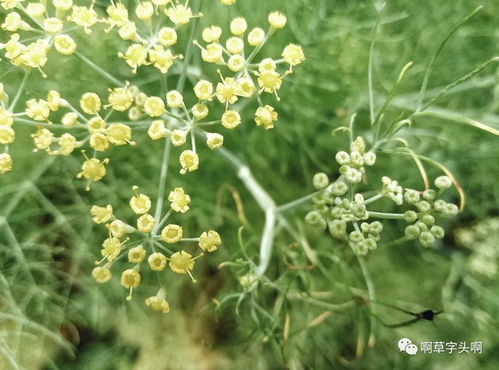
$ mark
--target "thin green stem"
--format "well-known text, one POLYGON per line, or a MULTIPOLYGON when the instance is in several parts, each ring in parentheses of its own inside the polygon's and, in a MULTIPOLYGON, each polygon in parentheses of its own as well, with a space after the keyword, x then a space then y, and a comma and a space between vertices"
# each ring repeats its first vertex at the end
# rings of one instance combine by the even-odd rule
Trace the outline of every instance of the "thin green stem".
POLYGON ((402 220, 404 219, 404 214, 394 213, 376 212, 372 211, 368 211, 368 213, 369 217, 385 219, 389 219, 402 220))
POLYGON ((161 216, 164 199, 164 195, 165 191, 166 181, 168 170, 168 165, 169 157, 171 146, 171 142, 168 136, 165 140, 162 162, 161 167, 160 177, 157 194, 157 202, 154 217, 156 224, 159 224, 161 216))
MULTIPOLYGON (((370 302, 374 302, 376 299, 376 294, 374 284, 372 280, 368 270, 365 262, 364 257, 356 255, 357 257, 368 291, 369 298, 370 302)), ((375 334, 377 323, 375 319, 376 314, 376 308, 371 305, 371 309, 372 313, 370 321, 370 332, 368 340, 368 346, 373 347, 375 343, 376 338, 375 334)))
POLYGON ((27 81, 28 77, 30 73, 29 70, 27 72, 26 70, 15 97, 10 106, 8 110, 11 112, 13 112, 20 98, 25 85, 27 81))
POLYGON ((114 84, 120 87, 126 86, 125 85, 125 84, 117 79, 97 65, 85 56, 79 52, 76 52, 75 55, 92 68, 98 73, 114 84))

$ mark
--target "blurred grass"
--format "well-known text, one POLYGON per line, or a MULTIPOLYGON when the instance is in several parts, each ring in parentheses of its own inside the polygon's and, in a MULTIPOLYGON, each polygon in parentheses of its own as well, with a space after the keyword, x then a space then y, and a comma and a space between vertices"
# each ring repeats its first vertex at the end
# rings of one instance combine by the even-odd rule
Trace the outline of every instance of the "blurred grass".
MULTIPOLYGON (((143 133, 136 136, 136 150, 112 150, 108 176, 89 193, 83 191, 84 184, 68 175, 78 173, 81 157, 55 158, 24 195, 8 219, 38 285, 34 287, 4 228, 0 237, 0 270, 7 284, 2 284, 1 312, 15 312, 15 302, 23 314, 66 338, 75 348, 75 357, 69 356, 49 340, 24 339, 21 363, 28 368, 97 369, 279 369, 377 368, 438 369, 498 368, 497 343, 499 295, 496 279, 471 272, 467 263, 480 243, 458 244, 453 230, 472 230, 498 216, 499 192, 499 148, 496 138, 471 128, 438 120, 420 120, 405 134, 413 150, 441 161, 452 170, 468 194, 467 210, 447 224, 447 237, 437 249, 424 250, 412 243, 377 249, 366 261, 380 300, 415 311, 431 308, 444 311, 434 324, 421 322, 409 327, 394 329, 378 324, 377 343, 355 359, 358 337, 366 341, 370 310, 361 305, 334 311, 317 326, 308 325, 327 309, 298 298, 279 301, 281 294, 267 286, 258 291, 257 301, 268 313, 283 303, 275 324, 263 315, 255 324, 250 299, 244 300, 239 317, 230 303, 217 310, 211 300, 241 290, 233 270, 217 268, 218 263, 241 257, 237 234, 240 223, 228 184, 240 195, 248 223, 243 235, 249 255, 256 259, 263 214, 225 162, 201 149, 201 168, 192 176, 180 177, 174 163, 168 179, 169 188, 181 184, 192 197, 192 210, 181 220, 187 232, 215 226, 222 233, 224 248, 195 267, 199 283, 194 286, 186 279, 172 279, 167 293, 173 312, 163 316, 143 309, 139 290, 133 303, 126 302, 116 277, 108 286, 97 285, 89 276, 104 234, 92 226, 88 211, 93 203, 111 203, 124 212, 133 183, 149 194, 155 194, 162 144, 149 142, 143 133), (483 355, 432 355, 402 356, 395 347, 401 336, 420 341, 484 341, 483 355), (284 344, 285 317, 289 320, 290 339, 284 344), (8 286, 13 299, 6 299, 8 286)), ((228 23, 234 16, 245 15, 250 26, 265 24, 268 11, 278 9, 286 13, 290 23, 262 52, 277 58, 286 42, 299 42, 308 58, 282 86, 277 129, 267 133, 252 124, 253 103, 243 109, 244 124, 226 135, 225 144, 247 163, 267 191, 281 204, 312 192, 311 177, 317 170, 335 174, 334 152, 346 148, 346 136, 330 134, 333 129, 346 125, 351 114, 358 111, 360 127, 368 127, 367 67, 372 30, 376 22, 375 1, 277 0, 272 2, 239 0, 235 7, 227 8, 205 2, 200 26, 228 23)), ((400 95, 391 115, 415 106, 426 64, 451 26, 480 4, 485 8, 454 35, 438 58, 430 80, 429 90, 447 85, 497 53, 499 4, 493 0, 398 1, 388 3, 381 17, 374 58, 374 91, 380 101, 389 91, 404 63, 415 62, 400 88, 400 95)), ((341 302, 350 298, 341 283, 366 291, 354 255, 329 237, 306 232, 311 248, 320 253, 322 268, 289 270, 282 259, 300 266, 309 263, 301 249, 291 246, 295 240, 283 233, 277 239, 269 277, 279 288, 293 292, 327 291, 332 302, 341 302)), ((499 126, 498 82, 495 68, 488 68, 471 81, 478 86, 443 97, 439 107, 499 126)), ((30 80, 26 99, 56 88, 75 102, 81 91, 91 90, 104 94, 108 87, 97 74, 74 58, 62 58, 46 67, 51 82, 30 80)), ((28 152, 31 129, 19 129, 13 152, 17 167, 10 175, 0 178, 0 208, 4 210, 25 180, 45 166, 45 154, 28 152)), ((121 45, 99 33, 99 45, 78 38, 87 56, 122 80, 132 79, 128 68, 114 56, 121 45)), ((409 159, 380 156, 378 168, 371 178, 387 175, 411 187, 417 180, 409 159)), ((148 93, 157 94, 162 88, 157 75, 146 69, 133 78, 148 93)), ((13 86, 22 76, 1 60, 0 75, 4 84, 13 86)), ((379 304, 377 313, 388 322, 404 321, 405 316, 379 304)), ((382 237, 387 241, 398 238, 403 231, 395 221, 382 237)), ((291 215, 291 224, 300 230, 304 207, 291 215)), ((35 329, 22 329, 38 338, 44 335, 35 329)), ((176 85, 175 71, 167 80, 169 87, 176 85)), ((215 68, 205 72, 214 80, 215 68)), ((179 35, 186 39, 188 28, 179 35)), ((194 67, 191 78, 199 72, 194 67)), ((143 285, 143 292, 153 289, 143 285)))

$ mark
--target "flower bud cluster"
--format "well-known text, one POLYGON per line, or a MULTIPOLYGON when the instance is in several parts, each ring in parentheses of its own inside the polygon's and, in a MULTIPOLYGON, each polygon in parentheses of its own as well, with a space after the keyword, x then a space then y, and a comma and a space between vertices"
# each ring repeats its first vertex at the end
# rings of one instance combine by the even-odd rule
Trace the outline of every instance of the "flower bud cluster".
POLYGON ((377 248, 383 228, 382 221, 372 219, 395 219, 404 220, 410 224, 405 229, 405 237, 410 240, 418 240, 420 244, 426 247, 433 245, 436 240, 444 237, 444 229, 436 223, 439 218, 454 216, 458 213, 458 206, 441 199, 446 189, 452 186, 452 180, 446 176, 437 177, 434 183, 437 190, 429 189, 420 192, 409 188, 404 189, 398 182, 384 175, 381 180, 383 186, 373 195, 373 191, 362 193, 356 192, 356 186, 362 179, 367 177, 365 166, 371 166, 375 164, 376 157, 374 152, 366 150, 365 142, 361 137, 357 137, 351 144, 349 153, 342 151, 337 153, 335 159, 341 166, 339 171, 341 176, 332 183, 326 173, 316 173, 313 178, 313 184, 318 192, 311 198, 315 208, 305 216, 306 223, 317 230, 322 231, 328 229, 331 235, 336 238, 347 241, 355 253, 359 255, 366 255, 369 251, 377 248), (383 198, 388 198, 398 206, 406 205, 413 208, 402 213, 388 213, 371 210, 371 205, 383 198), (366 194, 372 195, 366 199, 366 194))

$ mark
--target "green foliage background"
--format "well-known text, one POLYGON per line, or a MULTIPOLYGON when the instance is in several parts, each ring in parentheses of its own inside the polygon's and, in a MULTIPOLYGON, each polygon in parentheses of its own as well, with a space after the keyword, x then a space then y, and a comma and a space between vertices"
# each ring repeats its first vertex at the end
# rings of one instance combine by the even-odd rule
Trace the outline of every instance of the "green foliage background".
MULTIPOLYGON (((286 232, 278 235, 268 277, 273 283, 244 298, 236 314, 234 299, 219 306, 213 302, 243 290, 237 280, 240 270, 218 265, 242 257, 238 231, 241 226, 245 250, 256 262, 264 218, 261 211, 223 159, 202 148, 200 170, 183 178, 173 162, 168 181, 169 187, 182 185, 193 199, 192 210, 182 220, 185 229, 193 231, 214 227, 221 233, 225 245, 216 254, 196 265, 197 286, 182 278, 171 279, 167 297, 173 310, 166 316, 144 309, 140 289, 132 302, 128 302, 116 276, 107 286, 95 283, 89 275, 105 234, 94 226, 87 212, 93 203, 110 203, 125 214, 131 186, 137 183, 146 194, 155 194, 162 150, 161 143, 150 143, 144 132, 136 135, 137 147, 113 149, 107 177, 87 193, 82 182, 74 178, 82 158, 49 158, 43 153, 32 153, 29 135, 33 127, 18 128, 13 153, 17 168, 0 179, 0 368, 17 366, 31 369, 48 368, 75 369, 319 369, 342 368, 377 369, 444 369, 499 368, 498 321, 499 293, 496 277, 470 267, 470 262, 480 254, 497 269, 498 256, 499 152, 498 138, 465 125, 434 119, 417 120, 403 136, 415 151, 440 161, 452 171, 468 194, 466 210, 446 225, 447 236, 437 248, 425 249, 415 243, 381 246, 366 259, 379 301, 417 312, 428 308, 445 311, 433 323, 421 322, 402 328, 388 328, 376 319, 375 341, 368 345, 372 305, 359 301, 345 307, 334 305, 348 300, 347 286, 367 292, 356 258, 348 248, 328 236, 307 230, 302 221, 308 207, 302 207, 289 215, 290 224, 319 255, 320 266, 293 270, 285 264, 308 265, 305 253, 286 232), (409 356, 397 351, 396 343, 402 336, 416 341, 483 341, 483 354, 440 354, 409 356), (239 194, 247 223, 243 226, 232 195, 239 194), (322 292, 321 304, 298 293, 322 292), (286 319, 289 323, 289 336, 284 335, 286 319)), ((307 59, 282 86, 277 128, 269 132, 255 128, 251 117, 254 105, 243 107, 244 125, 225 135, 226 147, 236 153, 279 205, 313 192, 311 177, 320 170, 334 176, 337 171, 333 153, 348 148, 345 134, 332 135, 332 129, 347 125, 351 114, 358 112, 361 134, 368 126, 367 70, 372 31, 378 17, 375 2, 328 0, 239 0, 236 6, 227 8, 212 0, 203 3, 199 30, 210 24, 227 25, 233 17, 244 15, 251 26, 265 24, 269 10, 282 10, 288 17, 288 26, 274 37, 263 53, 277 56, 288 41, 302 44, 307 59)), ((496 0, 388 1, 381 16, 374 57, 374 88, 376 105, 380 105, 405 63, 414 61, 389 112, 395 116, 414 107, 428 61, 452 26, 479 4, 485 7, 453 36, 437 60, 429 84, 431 94, 497 54, 499 5, 496 0)), ((447 114, 460 114, 499 128, 499 76, 493 65, 436 103, 447 114)), ((48 89, 59 89, 67 99, 76 101, 82 91, 89 90, 104 94, 109 86, 95 72, 73 57, 50 60, 46 70, 51 82, 31 77, 25 98, 45 94, 48 89)), ((114 55, 121 46, 105 34, 79 38, 79 50, 122 80, 131 78, 128 67, 114 55)), ((371 182, 385 174, 409 187, 420 183, 415 166, 406 158, 380 155, 371 182)), ((150 69, 132 79, 147 93, 158 95, 175 84, 179 74, 169 74, 165 86, 150 69)), ((3 60, 0 65, 1 82, 14 87, 23 75, 3 60)), ((386 322, 404 321, 408 315, 377 303, 378 315, 386 322)), ((403 225, 395 222, 385 226, 384 241, 396 240, 403 233, 403 225)), ((199 75, 200 58, 196 50, 186 87, 187 92, 199 75)), ((180 36, 187 38, 188 26, 180 36)))

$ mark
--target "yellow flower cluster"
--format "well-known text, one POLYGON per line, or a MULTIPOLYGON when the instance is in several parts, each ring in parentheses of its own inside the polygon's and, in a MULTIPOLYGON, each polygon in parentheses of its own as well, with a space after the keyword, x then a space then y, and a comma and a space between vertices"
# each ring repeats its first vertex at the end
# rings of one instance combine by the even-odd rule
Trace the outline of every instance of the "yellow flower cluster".
POLYGON ((0 50, 4 50, 4 55, 13 65, 28 68, 35 68, 40 70, 48 62, 48 53, 52 47, 62 55, 71 55, 76 51, 77 45, 75 41, 69 34, 71 26, 67 24, 71 21, 88 28, 97 21, 97 16, 93 8, 93 2, 90 8, 73 6, 73 0, 57 0, 51 1, 53 6, 48 5, 46 1, 31 2, 24 6, 24 0, 1 0, 0 5, 7 11, 3 22, 0 26, 3 30, 11 33, 9 40, 4 43, 0 43, 0 50), (68 15, 72 8, 72 15, 68 15))
POLYGON ((115 29, 121 39, 131 42, 126 51, 117 53, 119 57, 124 59, 135 74, 140 66, 151 65, 161 71, 161 73, 166 74, 177 58, 181 59, 183 55, 172 52, 172 48, 177 42, 177 35, 176 28, 186 24, 193 18, 201 15, 194 15, 187 2, 183 4, 177 1, 166 0, 138 1, 133 14, 129 14, 128 10, 121 2, 115 2, 107 7, 107 18, 103 21, 108 24, 107 33, 115 29), (165 16, 171 23, 171 27, 164 26, 165 16))
MULTIPOLYGON (((170 209, 161 220, 155 219, 149 212, 152 206, 150 197, 140 192, 138 187, 134 185, 132 197, 129 202, 130 208, 137 217, 135 227, 115 217, 112 205, 100 206, 94 205, 90 210, 94 223, 103 224, 108 228, 109 237, 103 241, 101 252, 102 258, 91 273, 97 282, 104 283, 110 280, 112 276, 111 270, 112 264, 122 256, 127 256, 128 262, 134 266, 124 269, 121 275, 121 285, 130 291, 126 299, 131 299, 133 290, 139 286, 142 280, 141 271, 145 268, 143 264, 147 260, 148 269, 157 272, 163 272, 168 265, 172 272, 183 275, 188 274, 195 283, 192 273, 196 260, 204 255, 204 252, 215 252, 221 244, 220 234, 213 230, 205 231, 197 238, 185 238, 182 227, 176 224, 166 223, 173 212, 184 213, 189 210, 190 197, 185 192, 183 188, 175 188, 169 193, 170 209), (195 257, 183 249, 173 251, 168 248, 182 242, 197 242, 202 252, 195 257)), ((169 305, 165 298, 165 292, 164 287, 160 287, 157 294, 146 299, 145 304, 155 310, 165 313, 169 312, 169 305)))

